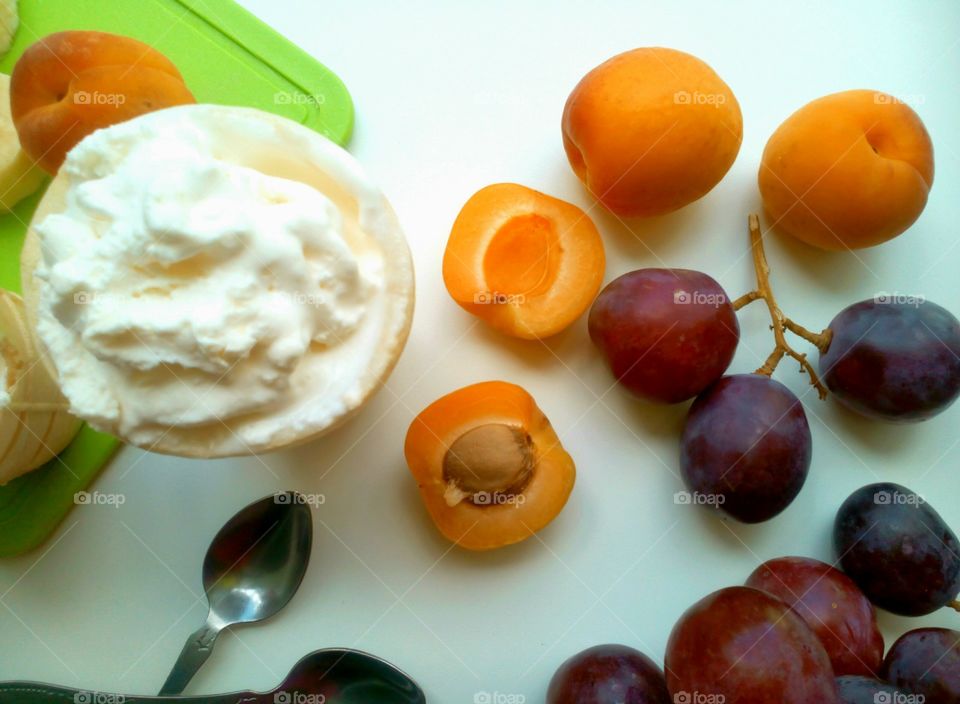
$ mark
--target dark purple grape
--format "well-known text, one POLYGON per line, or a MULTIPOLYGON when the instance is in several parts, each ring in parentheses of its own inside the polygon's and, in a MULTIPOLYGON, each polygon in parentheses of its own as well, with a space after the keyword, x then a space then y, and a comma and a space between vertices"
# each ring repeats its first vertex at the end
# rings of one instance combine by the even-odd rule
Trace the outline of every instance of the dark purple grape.
POLYGON ((837 678, 841 704, 906 704, 905 693, 890 684, 874 678, 861 676, 844 676, 837 678))
POLYGON ((917 695, 922 695, 924 704, 960 704, 960 631, 940 628, 923 628, 907 632, 893 644, 884 661, 882 675, 888 681, 904 690, 917 695))
POLYGON ((676 702, 725 702, 729 704, 835 704, 839 702, 835 680, 828 656, 820 642, 801 617, 780 600, 765 592, 747 587, 731 587, 711 594, 686 611, 672 630, 667 646, 665 662, 668 689, 676 702))
POLYGON ((669 704, 670 700, 663 673, 652 660, 639 651, 623 645, 599 645, 580 652, 563 663, 555 673, 549 685, 546 704, 669 704))
POLYGON ((849 306, 836 316, 829 326, 832 338, 825 353, 821 354, 819 366, 826 385, 842 403, 865 416, 894 421, 921 421, 942 412, 960 396, 960 321, 945 309, 931 302, 887 302, 878 298, 849 306))
POLYGON ((782 600, 796 611, 819 638, 830 658, 835 675, 877 675, 884 653, 884 641, 877 625, 875 608, 849 576, 830 565, 813 559, 801 557, 782 557, 765 562, 750 575, 745 585, 765 591, 782 600))
POLYGON ((725 376, 697 398, 691 407, 682 436, 680 466, 684 481, 689 491, 739 520, 748 523, 765 521, 783 511, 799 493, 806 479, 811 461, 812 445, 810 430, 801 402, 789 389, 771 378, 756 374, 725 376))
POLYGON ((875 605, 899 615, 916 616, 928 614, 948 604, 960 594, 960 542, 936 511, 919 496, 905 487, 891 483, 879 483, 866 486, 854 492, 841 506, 836 517, 833 534, 834 547, 842 567, 875 605))
POLYGON ((730 300, 720 285, 706 274, 683 269, 661 269, 652 268, 634 271, 620 276, 603 289, 591 308, 588 325, 592 341, 603 352, 614 375, 626 388, 641 398, 662 403, 678 403, 694 397, 719 378, 732 361, 739 339, 739 324, 730 300))

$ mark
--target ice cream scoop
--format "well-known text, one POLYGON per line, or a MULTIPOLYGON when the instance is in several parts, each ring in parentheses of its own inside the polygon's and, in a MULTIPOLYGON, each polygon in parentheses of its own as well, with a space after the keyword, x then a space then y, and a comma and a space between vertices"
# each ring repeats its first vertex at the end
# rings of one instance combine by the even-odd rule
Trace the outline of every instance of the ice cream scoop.
POLYGON ((28 315, 73 412, 94 427, 145 449, 184 456, 217 457, 257 453, 301 443, 332 429, 356 413, 382 384, 396 362, 409 333, 414 297, 412 262, 406 241, 391 207, 351 155, 329 140, 293 121, 255 109, 192 104, 154 112, 91 134, 71 151, 35 213, 23 251, 21 267, 28 315))

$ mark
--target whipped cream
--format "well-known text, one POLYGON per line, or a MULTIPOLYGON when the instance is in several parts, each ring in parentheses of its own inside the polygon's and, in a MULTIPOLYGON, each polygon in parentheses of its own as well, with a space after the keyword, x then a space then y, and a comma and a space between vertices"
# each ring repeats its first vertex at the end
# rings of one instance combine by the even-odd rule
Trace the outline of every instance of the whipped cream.
POLYGON ((139 445, 181 454, 226 455, 265 450, 331 425, 362 401, 369 388, 368 374, 390 317, 383 242, 377 235, 394 217, 382 196, 359 175, 347 153, 296 124, 245 109, 192 106, 162 111, 94 133, 70 152, 63 168, 69 183, 65 207, 35 225, 43 255, 34 275, 42 282, 36 329, 55 365, 72 412, 99 428, 139 445), (334 171, 309 182, 307 166, 334 171))

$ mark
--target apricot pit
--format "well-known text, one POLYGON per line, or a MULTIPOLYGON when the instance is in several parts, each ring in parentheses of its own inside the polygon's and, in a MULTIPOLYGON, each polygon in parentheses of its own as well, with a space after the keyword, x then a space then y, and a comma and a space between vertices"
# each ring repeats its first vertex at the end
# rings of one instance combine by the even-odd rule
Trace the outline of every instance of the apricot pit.
POLYGON ((467 431, 454 442, 444 457, 443 471, 448 487, 445 497, 449 506, 453 506, 465 499, 471 500, 478 495, 515 496, 521 492, 531 475, 535 461, 532 437, 520 428, 500 423, 490 423, 467 431))

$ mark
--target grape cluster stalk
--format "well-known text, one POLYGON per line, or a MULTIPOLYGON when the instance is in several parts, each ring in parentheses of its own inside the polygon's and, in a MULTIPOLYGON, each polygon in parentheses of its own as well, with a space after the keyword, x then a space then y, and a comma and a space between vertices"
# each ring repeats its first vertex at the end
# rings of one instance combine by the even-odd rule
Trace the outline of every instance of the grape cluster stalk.
POLYGON ((826 399, 828 391, 805 354, 797 351, 787 341, 785 332, 790 331, 815 345, 821 352, 825 352, 829 345, 831 337, 831 330, 827 329, 820 333, 814 333, 785 316, 775 299, 770 282, 770 268, 767 261, 758 216, 750 213, 748 220, 753 260, 757 279, 757 288, 736 299, 732 305, 738 311, 754 301, 764 300, 772 320, 771 328, 775 339, 775 347, 761 367, 755 372, 770 378, 785 355, 795 359, 810 378, 810 383, 816 388, 821 399, 826 399))

